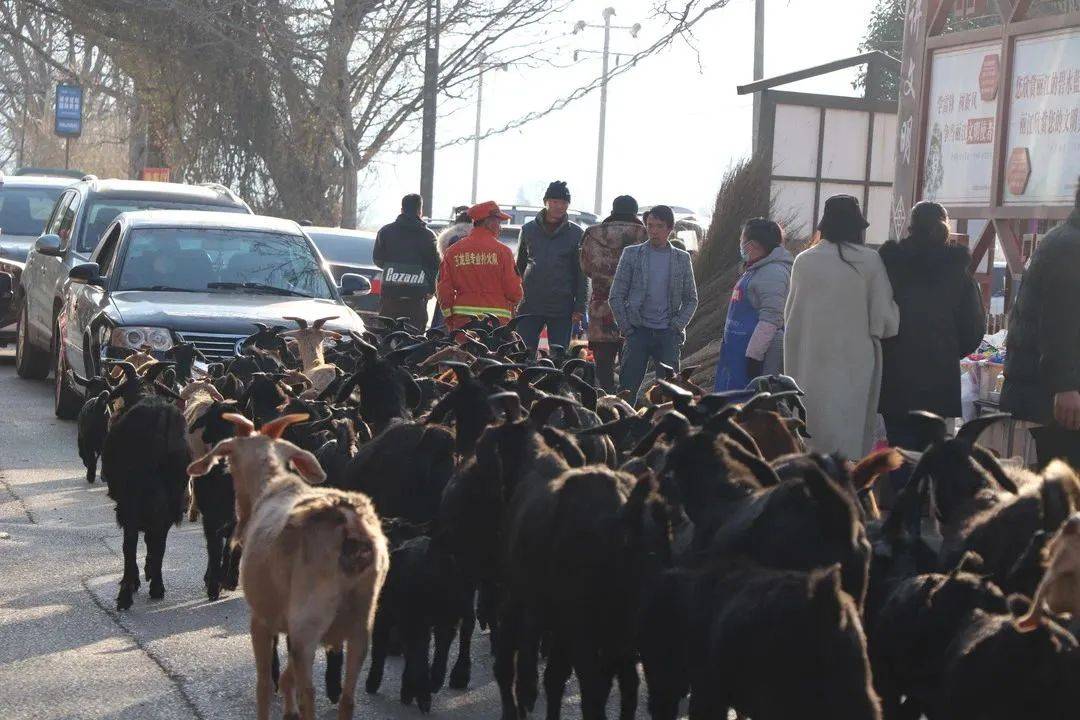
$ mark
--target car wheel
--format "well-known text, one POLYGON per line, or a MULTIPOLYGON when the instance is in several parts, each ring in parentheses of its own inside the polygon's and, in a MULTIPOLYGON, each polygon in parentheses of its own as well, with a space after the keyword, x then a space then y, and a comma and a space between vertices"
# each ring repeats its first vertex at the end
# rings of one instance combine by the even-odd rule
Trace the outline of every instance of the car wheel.
POLYGON ((66 355, 62 352, 62 341, 60 337, 58 327, 54 327, 54 345, 56 346, 54 364, 54 412, 57 418, 68 420, 76 419, 83 403, 82 399, 71 387, 68 378, 66 355))
POLYGON ((18 376, 24 379, 43 380, 48 376, 49 368, 49 355, 34 346, 29 336, 28 312, 25 299, 21 307, 18 321, 16 343, 16 369, 18 376))

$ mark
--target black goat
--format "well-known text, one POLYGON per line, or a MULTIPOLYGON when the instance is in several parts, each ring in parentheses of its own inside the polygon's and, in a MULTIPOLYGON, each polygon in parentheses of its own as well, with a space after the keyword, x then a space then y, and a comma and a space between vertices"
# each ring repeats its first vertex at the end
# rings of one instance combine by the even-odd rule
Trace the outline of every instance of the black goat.
POLYGON ((914 717, 940 708, 943 676, 949 647, 972 620, 975 612, 1008 613, 1007 598, 994 584, 975 574, 982 562, 976 555, 968 555, 951 573, 918 575, 897 584, 870 629, 870 655, 876 687, 881 696, 886 719, 914 717))
POLYGON ((402 676, 400 694, 401 702, 407 705, 414 701, 422 712, 429 712, 432 704, 432 695, 441 688, 446 676, 450 646, 463 613, 460 603, 462 597, 461 580, 453 558, 428 537, 421 536, 402 543, 391 551, 391 569, 381 592, 372 637, 372 658, 366 685, 368 693, 376 693, 381 685, 391 632, 396 628, 403 643, 405 664, 402 676), (429 651, 433 634, 435 647, 434 658, 429 661, 429 651))
MULTIPOLYGON (((207 567, 203 577, 209 600, 217 600, 222 588, 234 590, 238 585, 240 547, 231 548, 232 535, 236 524, 235 507, 235 494, 232 479, 224 464, 215 464, 207 474, 193 478, 193 489, 196 505, 200 513, 207 551, 207 567)), ((207 448, 212 448, 220 441, 235 435, 235 426, 223 418, 224 414, 237 412, 233 401, 220 401, 212 404, 188 429, 192 432, 201 430, 201 437, 207 448)))
POLYGON ((108 484, 108 494, 116 502, 116 519, 123 532, 124 572, 117 601, 117 610, 124 610, 132 606, 132 596, 140 584, 136 557, 139 532, 143 532, 147 548, 146 576, 150 583, 150 598, 161 599, 165 591, 161 569, 169 527, 180 523, 185 509, 188 480, 186 469, 190 459, 183 416, 176 406, 162 398, 150 397, 139 400, 114 422, 105 439, 102 456, 102 472, 108 484))
POLYGON ((841 590, 839 566, 806 572, 768 569, 738 558, 725 558, 698 570, 680 569, 667 572, 649 589, 639 625, 639 645, 649 691, 648 705, 653 720, 676 720, 680 700, 689 690, 691 718, 726 718, 730 707, 757 720, 787 720, 791 718, 834 718, 846 720, 878 720, 881 716, 879 702, 873 690, 864 637, 855 601, 841 590))
POLYGON ((620 716, 625 720, 635 717, 638 686, 634 634, 640 590, 648 577, 655 577, 670 558, 667 506, 656 493, 653 477, 636 478, 595 465, 565 472, 552 482, 521 483, 510 501, 506 531, 506 616, 499 626, 497 662, 507 663, 508 645, 516 640, 517 699, 519 711, 529 706, 537 631, 544 639, 548 662, 544 676, 548 719, 558 718, 566 682, 573 670, 579 679, 583 719, 602 718, 613 679, 619 678, 621 701, 620 716))
POLYGON ((110 402, 110 386, 106 378, 100 376, 89 379, 85 379, 73 374, 74 380, 85 388, 86 399, 77 417, 77 441, 79 455, 86 469, 86 481, 91 484, 95 482, 98 463, 108 429, 111 415, 110 402))
POLYGON ((454 468, 454 436, 448 429, 440 425, 422 425, 410 422, 393 424, 359 449, 346 466, 341 476, 344 488, 365 493, 370 497, 381 517, 397 517, 418 523, 431 522, 437 515, 443 492, 454 468))
POLYGON ((468 608, 463 616, 459 638, 459 655, 450 675, 450 688, 461 689, 468 686, 471 670, 471 639, 477 617, 473 615, 474 597, 480 590, 480 623, 494 625, 492 592, 500 576, 500 547, 506 500, 520 481, 534 471, 552 480, 570 467, 581 467, 585 458, 570 436, 543 425, 555 408, 571 403, 564 398, 548 398, 533 407, 529 418, 522 417, 517 395, 507 393, 493 396, 493 402, 508 405, 508 421, 490 425, 477 442, 475 455, 453 474, 443 493, 433 536, 456 558, 463 580, 463 607, 468 608))

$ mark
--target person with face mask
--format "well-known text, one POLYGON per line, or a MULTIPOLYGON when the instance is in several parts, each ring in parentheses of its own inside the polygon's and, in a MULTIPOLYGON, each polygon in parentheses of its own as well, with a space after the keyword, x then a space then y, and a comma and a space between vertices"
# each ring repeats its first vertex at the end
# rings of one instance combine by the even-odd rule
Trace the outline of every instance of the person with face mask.
POLYGON ((736 284, 730 301, 721 350, 716 370, 715 391, 720 392, 745 388, 751 380, 759 376, 781 372, 783 368, 783 344, 784 308, 788 293, 793 257, 783 244, 783 232, 778 223, 761 217, 748 220, 744 223, 740 241, 740 252, 744 265, 744 273, 736 284))

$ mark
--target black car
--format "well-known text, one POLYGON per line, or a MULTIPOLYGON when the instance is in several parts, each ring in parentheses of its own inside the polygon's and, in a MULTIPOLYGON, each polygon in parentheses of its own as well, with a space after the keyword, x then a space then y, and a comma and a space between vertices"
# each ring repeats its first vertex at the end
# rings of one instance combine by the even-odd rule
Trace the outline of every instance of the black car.
POLYGON ((0 325, 17 320, 16 353, 16 372, 24 379, 45 379, 52 368, 51 359, 56 357, 56 335, 58 316, 69 271, 78 264, 85 263, 98 245, 103 233, 120 213, 142 210, 178 209, 250 214, 251 210, 244 201, 226 187, 216 184, 194 185, 126 180, 102 179, 89 175, 68 187, 58 198, 41 235, 34 243, 15 285, 13 301, 6 303, 0 301, 0 325))
POLYGON ((346 273, 355 273, 367 277, 372 287, 371 293, 364 295, 356 295, 346 298, 346 303, 361 314, 377 315, 379 310, 382 271, 373 262, 373 252, 376 234, 371 232, 331 227, 309 226, 302 228, 313 241, 326 261, 336 282, 346 273))
POLYGON ((371 285, 363 276, 345 273, 335 285, 314 245, 295 222, 258 216, 194 211, 144 211, 120 214, 107 229, 89 261, 71 268, 58 324, 55 390, 56 415, 70 419, 81 406, 80 388, 71 381, 69 368, 86 377, 98 373, 105 358, 121 358, 133 349, 148 348, 162 357, 178 342, 192 342, 210 362, 235 356, 243 339, 256 330, 254 322, 292 326, 284 317, 299 317, 308 320, 335 316, 325 327, 344 333, 364 330, 363 320, 343 302, 343 296, 367 293, 371 285))

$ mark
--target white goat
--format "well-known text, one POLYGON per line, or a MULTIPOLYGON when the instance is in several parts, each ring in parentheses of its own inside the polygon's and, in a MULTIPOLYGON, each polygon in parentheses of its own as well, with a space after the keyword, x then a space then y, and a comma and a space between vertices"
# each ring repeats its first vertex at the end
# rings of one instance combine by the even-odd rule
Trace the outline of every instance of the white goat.
POLYGON ((257 720, 268 720, 272 693, 271 668, 274 637, 283 631, 289 637, 289 658, 280 680, 286 716, 305 720, 315 719, 312 667, 317 645, 346 649, 346 673, 338 709, 338 720, 352 719, 355 703, 355 686, 368 648, 377 599, 389 566, 387 543, 370 500, 362 494, 309 486, 289 470, 290 463, 308 482, 320 483, 326 478, 314 455, 278 438, 288 425, 305 420, 307 415, 289 415, 266 424, 257 434, 248 419, 232 414, 223 416, 238 427, 238 436, 218 443, 212 451, 189 466, 189 474, 205 474, 219 457, 227 457, 235 485, 240 528, 245 525, 240 581, 251 610, 251 633, 257 673, 257 720))
POLYGON ((282 337, 295 340, 303 368, 303 374, 310 380, 312 387, 304 396, 316 397, 324 391, 337 376, 337 366, 326 362, 322 346, 326 339, 341 340, 342 334, 333 331, 323 330, 323 326, 327 321, 337 319, 337 316, 316 319, 310 326, 305 319, 297 317, 286 317, 282 319, 296 322, 300 329, 282 333, 282 337))

